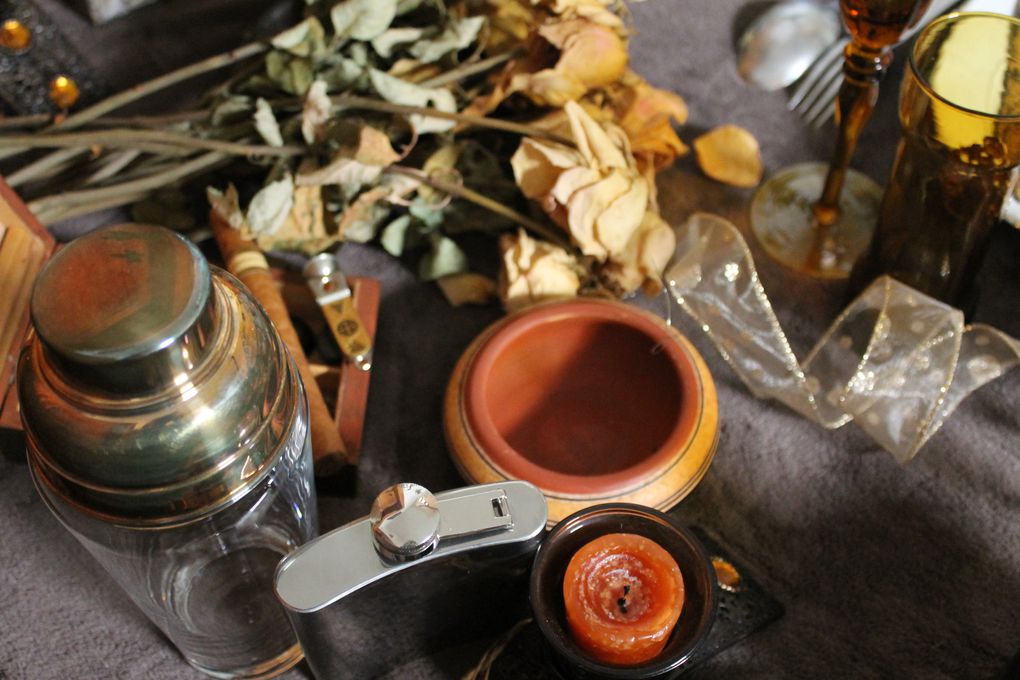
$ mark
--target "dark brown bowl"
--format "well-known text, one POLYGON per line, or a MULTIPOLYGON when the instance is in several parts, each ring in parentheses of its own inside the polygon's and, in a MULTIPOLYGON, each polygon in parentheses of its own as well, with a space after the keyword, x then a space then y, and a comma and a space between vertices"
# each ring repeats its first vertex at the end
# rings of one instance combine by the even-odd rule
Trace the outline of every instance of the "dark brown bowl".
POLYGON ((552 662, 560 673, 572 680, 604 679, 609 680, 664 680, 675 676, 707 637, 715 618, 717 599, 714 571, 706 551, 694 535, 662 513, 646 507, 622 502, 595 506, 573 514, 562 521, 547 535, 535 556, 530 581, 530 598, 535 620, 552 653, 552 662), (602 663, 592 658, 575 643, 567 623, 563 598, 563 581, 568 563, 577 550, 595 538, 608 533, 631 533, 644 536, 658 543, 676 560, 684 579, 685 601, 678 623, 662 652, 651 661, 631 666, 619 666, 602 663))

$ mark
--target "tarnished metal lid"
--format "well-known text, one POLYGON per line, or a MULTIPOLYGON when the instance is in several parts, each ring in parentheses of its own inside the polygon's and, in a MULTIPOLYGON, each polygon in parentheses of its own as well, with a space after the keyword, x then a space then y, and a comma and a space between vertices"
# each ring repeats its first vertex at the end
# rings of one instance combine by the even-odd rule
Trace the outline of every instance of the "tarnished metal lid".
POLYGON ((195 247, 173 231, 131 224, 108 227, 84 236, 59 252, 37 277, 31 301, 32 321, 40 339, 55 356, 69 379, 114 392, 138 393, 161 387, 169 379, 200 362, 215 324, 215 301, 210 296, 211 278, 208 263, 195 247))
POLYGON ((303 394, 285 349, 263 311, 233 276, 211 268, 193 245, 169 230, 139 225, 120 225, 94 231, 71 242, 39 273, 30 308, 37 335, 23 350, 18 370, 18 388, 30 459, 39 481, 74 505, 113 522, 144 525, 183 521, 211 511, 238 496, 262 477, 296 428, 307 428, 304 420, 295 423, 295 414, 303 405, 303 394))

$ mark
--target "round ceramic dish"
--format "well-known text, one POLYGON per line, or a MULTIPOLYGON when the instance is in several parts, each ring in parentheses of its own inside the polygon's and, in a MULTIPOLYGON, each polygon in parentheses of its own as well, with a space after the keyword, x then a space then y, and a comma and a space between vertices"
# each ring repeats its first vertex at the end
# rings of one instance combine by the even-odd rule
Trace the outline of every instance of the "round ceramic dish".
POLYGON ((527 480, 540 488, 548 500, 550 526, 573 512, 602 502, 625 501, 666 511, 690 492, 706 473, 717 446, 718 414, 714 384, 702 358, 686 339, 656 315, 620 302, 579 299, 536 306, 497 322, 471 344, 459 361, 449 382, 444 405, 444 424, 451 455, 463 476, 471 483, 486 483, 509 479, 527 480))
POLYGON ((535 621, 551 651, 551 662, 565 678, 581 680, 605 679, 614 680, 662 680, 675 677, 707 637, 714 623, 717 605, 716 579, 706 551, 694 535, 659 512, 636 505, 619 503, 601 505, 576 513, 565 519, 547 535, 535 556, 530 577, 530 598, 535 621), (568 562, 582 546, 602 535, 619 532, 638 534, 655 541, 675 559, 683 577, 685 594, 684 606, 677 624, 659 655, 644 663, 631 666, 616 666, 596 661, 575 643, 567 622, 563 597, 563 582, 568 562))

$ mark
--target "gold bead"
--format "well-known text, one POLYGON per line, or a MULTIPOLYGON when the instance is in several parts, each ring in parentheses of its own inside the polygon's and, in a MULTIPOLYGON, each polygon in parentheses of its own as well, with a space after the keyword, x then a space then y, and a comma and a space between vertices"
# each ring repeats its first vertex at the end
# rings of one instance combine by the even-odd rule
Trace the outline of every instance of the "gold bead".
POLYGON ((80 91, 74 80, 69 77, 63 75, 59 75, 50 82, 49 96, 52 102, 61 109, 68 109, 76 103, 80 96, 80 91))
POLYGON ((0 29, 0 46, 11 51, 20 51, 25 49, 30 45, 32 36, 29 28, 19 21, 15 19, 9 19, 4 21, 0 29))

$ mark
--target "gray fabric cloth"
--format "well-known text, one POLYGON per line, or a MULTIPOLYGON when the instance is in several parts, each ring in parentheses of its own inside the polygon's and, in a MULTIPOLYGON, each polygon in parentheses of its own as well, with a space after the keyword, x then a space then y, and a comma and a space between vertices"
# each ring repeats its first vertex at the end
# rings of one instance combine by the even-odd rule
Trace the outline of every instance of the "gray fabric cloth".
MULTIPOLYGON (((780 406, 753 399, 695 326, 682 317, 677 323, 703 353, 716 379, 722 425, 718 453, 706 478, 678 509, 683 520, 715 531, 754 569, 756 578, 787 607, 785 617, 694 671, 695 678, 992 678, 1000 674, 1020 645, 1020 398, 1020 371, 1015 371, 972 396, 911 464, 901 466, 852 426, 828 433, 780 406)), ((30 483, 19 437, 2 433, 0 449, 0 678, 200 678, 45 509, 30 483)), ((500 314, 496 309, 450 309, 434 287, 423 284, 380 250, 348 245, 340 256, 351 274, 379 277, 383 291, 364 451, 356 498, 320 498, 324 531, 367 512, 371 497, 384 485, 410 479, 436 490, 462 485, 448 457, 441 427, 442 394, 455 361, 471 339, 500 314)), ((786 108, 783 93, 760 94, 741 83, 733 60, 734 27, 761 5, 744 5, 738 0, 651 0, 632 6, 636 34, 632 44, 633 67, 656 85, 676 90, 688 100, 692 117, 681 133, 688 141, 701 131, 729 121, 750 129, 760 141, 768 173, 800 160, 825 160, 833 131, 808 132, 786 108)), ((58 17, 93 66, 117 87, 145 78, 238 41, 254 12, 195 1, 162 2, 97 30, 52 0, 41 3, 58 17)), ((795 349, 803 355, 843 304, 844 284, 807 281, 769 262, 751 240, 764 284, 795 349)), ((1020 232, 1000 227, 983 274, 983 293, 977 318, 1020 337, 1020 232)), ((660 198, 666 218, 676 222, 696 208, 721 212, 745 229, 749 193, 702 179, 689 157, 659 177, 660 198)), ((884 183, 896 140, 895 97, 903 53, 863 139, 854 164, 884 183)), ((465 668, 423 659, 394 671, 393 678, 456 678, 465 668)), ((285 675, 290 680, 309 676, 300 668, 285 675)))

